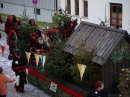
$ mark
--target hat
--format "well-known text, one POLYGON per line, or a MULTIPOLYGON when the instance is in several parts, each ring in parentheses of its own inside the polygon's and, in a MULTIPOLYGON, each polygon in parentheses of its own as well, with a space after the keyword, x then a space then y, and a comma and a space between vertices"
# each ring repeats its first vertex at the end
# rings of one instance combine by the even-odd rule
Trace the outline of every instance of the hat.
POLYGON ((99 87, 101 87, 102 83, 102 81, 97 81, 94 85, 96 89, 99 87))

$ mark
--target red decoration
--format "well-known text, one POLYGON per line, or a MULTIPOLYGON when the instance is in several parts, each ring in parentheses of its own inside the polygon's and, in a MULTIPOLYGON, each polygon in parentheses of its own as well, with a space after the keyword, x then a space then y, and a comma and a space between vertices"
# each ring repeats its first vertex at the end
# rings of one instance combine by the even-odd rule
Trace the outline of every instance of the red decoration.
POLYGON ((1 46, 2 51, 2 55, 4 55, 4 53, 5 47, 3 46, 1 46))
POLYGON ((30 73, 39 78, 42 80, 43 80, 49 83, 52 82, 56 83, 58 88, 71 95, 75 97, 85 97, 83 96, 80 94, 79 94, 76 92, 58 83, 51 80, 49 80, 44 76, 43 75, 38 73, 39 72, 36 72, 33 70, 29 68, 28 69, 29 73, 30 73))

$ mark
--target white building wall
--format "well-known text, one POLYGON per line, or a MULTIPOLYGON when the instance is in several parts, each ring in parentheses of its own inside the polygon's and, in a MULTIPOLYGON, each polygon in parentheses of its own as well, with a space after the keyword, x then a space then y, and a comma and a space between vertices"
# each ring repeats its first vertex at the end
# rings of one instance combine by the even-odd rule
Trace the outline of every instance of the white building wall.
MULTIPOLYGON (((101 24, 100 23, 99 17, 102 21, 104 21, 105 13, 105 4, 106 6, 106 16, 108 20, 110 17, 110 3, 117 3, 122 4, 122 29, 127 30, 130 35, 130 25, 128 24, 128 20, 130 23, 130 10, 129 12, 130 6, 130 0, 88 0, 88 17, 83 17, 83 11, 84 13, 83 8, 84 8, 83 1, 84 0, 79 0, 79 9, 80 13, 79 11, 79 16, 76 16, 75 13, 75 0, 71 0, 71 14, 75 20, 75 18, 78 18, 79 21, 78 22, 79 24, 80 20, 81 17, 81 21, 85 21, 90 22, 97 24, 101 24)), ((61 6, 64 10, 65 6, 65 3, 63 3, 67 0, 62 0, 62 2, 61 6)))
MULTIPOLYGON (((0 3, 3 3, 3 8, 0 8, 0 13, 10 14, 14 14, 15 16, 20 17, 20 13, 22 16, 23 12, 24 6, 23 7, 23 2, 21 2, 22 4, 15 4, 7 2, 8 0, 3 1, 5 0, 0 0, 0 3)), ((52 22, 52 15, 54 14, 54 10, 56 9, 49 9, 49 8, 48 6, 48 10, 47 8, 40 8, 41 5, 42 6, 39 0, 39 4, 36 5, 38 9, 40 9, 40 13, 42 14, 38 15, 37 16, 37 21, 39 21, 52 22)), ((31 19, 32 18, 35 19, 34 8, 34 6, 31 1, 30 4, 31 2, 30 6, 25 6, 25 7, 27 11, 27 15, 29 15, 31 19)), ((60 1, 62 0, 57 0, 58 2, 57 1, 58 5, 57 3, 57 9, 61 7, 61 2, 60 1)), ((52 5, 51 3, 50 6, 52 5)), ((48 5, 49 6, 49 3, 48 5)))

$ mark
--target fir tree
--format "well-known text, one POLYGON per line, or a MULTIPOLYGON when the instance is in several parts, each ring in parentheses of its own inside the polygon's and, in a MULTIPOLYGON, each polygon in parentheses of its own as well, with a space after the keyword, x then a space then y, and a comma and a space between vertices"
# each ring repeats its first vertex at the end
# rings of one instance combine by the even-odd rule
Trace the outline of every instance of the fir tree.
POLYGON ((26 14, 27 12, 25 8, 25 7, 24 5, 23 15, 19 15, 22 17, 22 25, 17 26, 17 28, 20 33, 20 39, 17 39, 16 44, 17 44, 17 48, 22 52, 23 52, 24 55, 25 51, 30 51, 30 49, 28 45, 28 44, 30 40, 30 34, 34 31, 34 27, 29 25, 28 23, 29 19, 29 16, 26 14))
POLYGON ((59 42, 57 41, 54 46, 49 49, 51 50, 50 54, 47 55, 46 65, 45 66, 45 75, 46 73, 47 77, 52 78, 58 80, 62 80, 66 78, 70 73, 70 69, 69 68, 70 66, 73 62, 72 57, 73 57, 72 55, 68 53, 63 51, 64 46, 64 42, 59 42))
POLYGON ((99 67, 96 63, 92 62, 91 59, 93 58, 93 54, 95 51, 94 49, 89 52, 87 52, 83 47, 85 46, 81 45, 77 50, 77 52, 73 59, 74 63, 75 64, 71 65, 70 70, 71 68, 71 75, 74 81, 79 84, 83 86, 84 87, 85 87, 89 90, 90 90, 94 83, 96 81, 100 78, 99 67), (78 69, 77 64, 81 64, 86 65, 86 68, 84 74, 82 78, 82 80, 81 82, 79 70, 78 69))

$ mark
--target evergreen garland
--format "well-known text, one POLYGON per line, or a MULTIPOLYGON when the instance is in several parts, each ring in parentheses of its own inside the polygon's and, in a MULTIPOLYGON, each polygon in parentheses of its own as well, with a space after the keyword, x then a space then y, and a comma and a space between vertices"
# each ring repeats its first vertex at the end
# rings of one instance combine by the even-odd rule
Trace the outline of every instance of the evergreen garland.
POLYGON ((44 91, 46 91, 44 92, 51 95, 51 97, 72 97, 72 96, 57 88, 57 91, 55 92, 51 91, 50 88, 50 83, 48 83, 43 80, 42 80, 35 76, 29 73, 28 79, 30 83, 36 86, 40 89, 44 91))
POLYGON ((129 60, 130 58, 130 44, 125 40, 122 41, 122 42, 117 48, 114 52, 111 58, 115 65, 116 64, 119 62, 122 62, 123 59, 125 59, 129 60))

